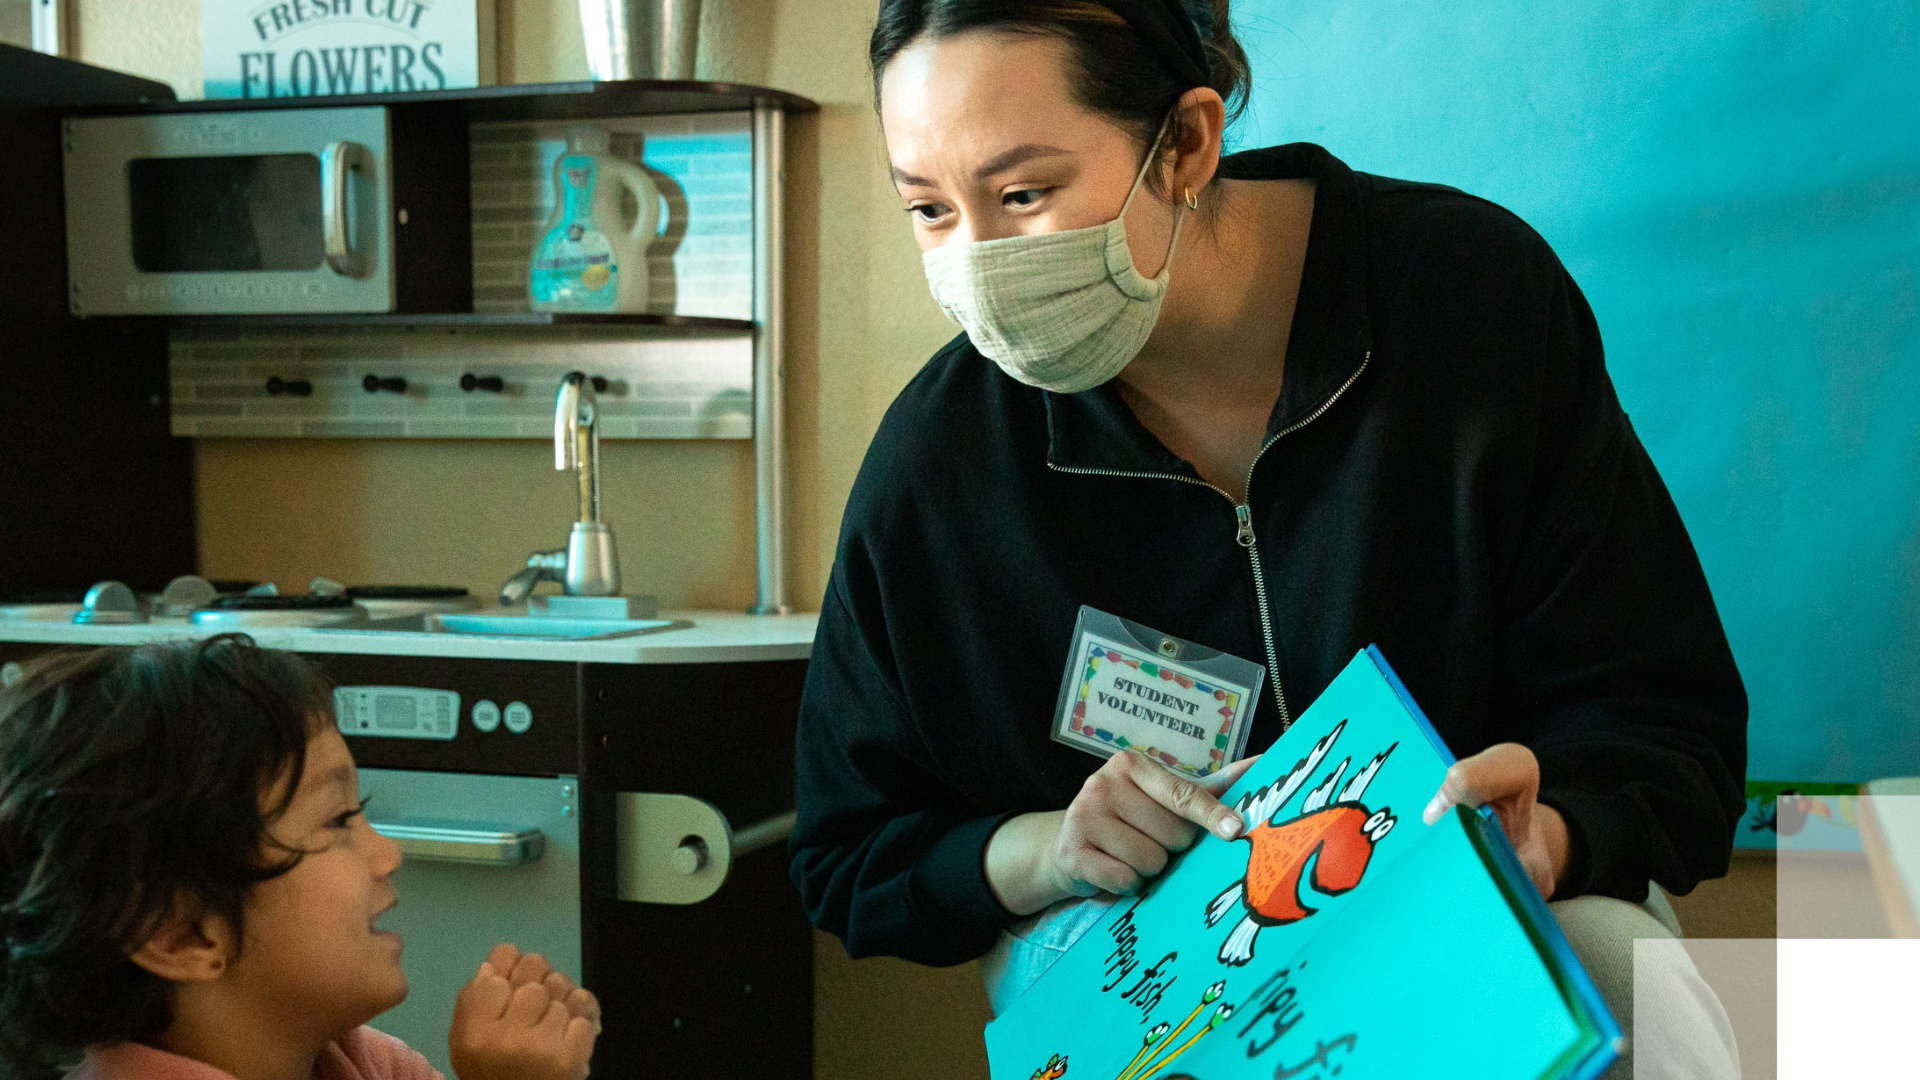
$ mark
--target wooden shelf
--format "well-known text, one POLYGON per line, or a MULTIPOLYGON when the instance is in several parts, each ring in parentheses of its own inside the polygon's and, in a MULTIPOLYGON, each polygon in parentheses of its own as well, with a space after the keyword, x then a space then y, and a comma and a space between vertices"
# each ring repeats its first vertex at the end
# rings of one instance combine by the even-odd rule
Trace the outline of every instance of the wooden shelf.
POLYGON ((633 80, 627 81, 520 84, 450 90, 332 96, 156 101, 142 105, 104 104, 62 109, 62 115, 72 116, 191 112, 204 113, 303 108, 378 106, 463 106, 468 122, 563 120, 598 117, 745 111, 764 104, 794 114, 817 112, 817 102, 788 92, 743 84, 697 81, 633 80))
POLYGON ((528 312, 468 313, 329 313, 301 314, 138 316, 94 316, 74 321, 104 325, 162 325, 175 328, 273 328, 277 329, 430 328, 507 328, 560 326, 594 326, 701 332, 753 332, 758 326, 753 320, 642 313, 528 312))
POLYGON ((101 108, 122 111, 136 110, 174 101, 174 91, 167 84, 62 59, 12 45, 0 44, 0 87, 4 87, 5 106, 8 114, 71 114, 78 108, 101 108))
MULTIPOLYGON (((92 103, 61 109, 61 115, 71 117, 189 113, 234 114, 259 111, 335 107, 388 107, 396 129, 428 134, 457 130, 464 148, 467 124, 490 122, 563 121, 590 118, 728 112, 767 108, 790 114, 818 111, 817 103, 787 92, 742 84, 700 81, 634 80, 626 81, 522 84, 436 91, 335 96, 92 103)), ((653 314, 417 311, 363 314, 192 315, 90 316, 85 321, 112 326, 313 329, 438 327, 475 329, 553 326, 599 326, 668 333, 753 333, 758 327, 753 320, 653 314)), ((400 303, 417 308, 459 308, 471 303, 470 296, 401 296, 400 303)), ((450 263, 470 260, 463 235, 458 243, 443 244, 437 256, 450 263)), ((465 180, 460 180, 460 204, 465 204, 465 180)), ((460 150, 460 168, 465 168, 465 149, 460 150)))

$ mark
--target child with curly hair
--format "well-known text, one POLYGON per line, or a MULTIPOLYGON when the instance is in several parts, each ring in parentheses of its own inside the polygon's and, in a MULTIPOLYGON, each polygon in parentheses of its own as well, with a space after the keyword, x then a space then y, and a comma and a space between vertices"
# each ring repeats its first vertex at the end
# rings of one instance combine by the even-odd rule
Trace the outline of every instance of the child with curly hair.
MULTIPOLYGON (((24 679, 0 692, 0 1072, 9 1077, 49 1077, 80 1059, 69 1080, 437 1080, 441 1075, 405 1044, 364 1025, 407 995, 399 937, 376 924, 398 902, 391 878, 402 859, 395 845, 368 825, 352 758, 332 719, 331 689, 315 669, 296 655, 257 648, 243 635, 201 641, 56 653, 33 664, 24 679)), ((458 997, 450 1033, 451 1061, 459 1080, 579 1080, 585 1076, 600 1021, 595 998, 538 958, 496 947, 458 997)))

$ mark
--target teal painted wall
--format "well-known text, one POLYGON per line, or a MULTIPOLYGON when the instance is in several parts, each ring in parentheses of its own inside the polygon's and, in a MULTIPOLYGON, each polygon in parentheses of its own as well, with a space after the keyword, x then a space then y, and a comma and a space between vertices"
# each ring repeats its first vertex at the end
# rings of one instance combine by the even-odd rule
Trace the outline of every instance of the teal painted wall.
POLYGON ((1242 0, 1232 18, 1252 58, 1256 85, 1239 146, 1314 140, 1361 170, 1451 184, 1514 209, 1552 243, 1593 304, 1619 394, 1680 507, 1707 572, 1752 699, 1750 777, 1842 781, 1920 772, 1920 208, 1920 4, 1879 0, 1622 0, 1381 4, 1339 0, 1242 0))

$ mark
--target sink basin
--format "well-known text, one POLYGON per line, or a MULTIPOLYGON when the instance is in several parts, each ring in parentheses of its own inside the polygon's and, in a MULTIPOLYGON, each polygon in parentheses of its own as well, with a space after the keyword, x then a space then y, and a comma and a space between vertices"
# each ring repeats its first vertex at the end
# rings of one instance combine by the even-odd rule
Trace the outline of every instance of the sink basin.
POLYGON ((449 613, 425 615, 422 628, 428 631, 475 635, 550 638, 579 640, 642 634, 690 624, 666 619, 603 619, 507 614, 449 613))
POLYGON ((372 619, 350 626, 338 627, 340 631, 375 632, 439 633, 494 637, 513 637, 555 640, 583 640, 627 636, 690 627, 691 621, 659 618, 599 618, 530 614, 519 608, 491 607, 475 611, 441 611, 372 619))

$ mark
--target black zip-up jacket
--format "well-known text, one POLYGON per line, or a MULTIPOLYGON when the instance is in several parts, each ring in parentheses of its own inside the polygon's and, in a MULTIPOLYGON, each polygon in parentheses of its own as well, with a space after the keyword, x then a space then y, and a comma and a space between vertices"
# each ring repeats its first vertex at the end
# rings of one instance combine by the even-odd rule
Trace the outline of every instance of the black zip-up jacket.
POLYGON ((1546 243, 1510 212, 1455 190, 1355 173, 1319 147, 1301 144, 1235 154, 1220 164, 1225 178, 1317 180, 1309 245, 1277 403, 1251 481, 1245 531, 1236 505, 1146 431, 1111 387, 1059 396, 1012 381, 960 337, 933 357, 889 408, 850 496, 807 678, 798 735, 798 824, 791 843, 793 877, 816 924, 843 938, 849 951, 946 965, 981 956, 1015 918, 996 902, 983 876, 984 844, 1008 815, 1066 807, 1101 760, 1050 740, 1052 713, 1081 603, 1271 666, 1247 749, 1259 753, 1366 644, 1376 643, 1460 757, 1508 740, 1529 746, 1541 762, 1541 800, 1564 814, 1574 855, 1563 891, 1644 900, 1650 878, 1676 894, 1725 871, 1744 797, 1746 698, 1703 574, 1675 507, 1615 397, 1590 307, 1546 243))

